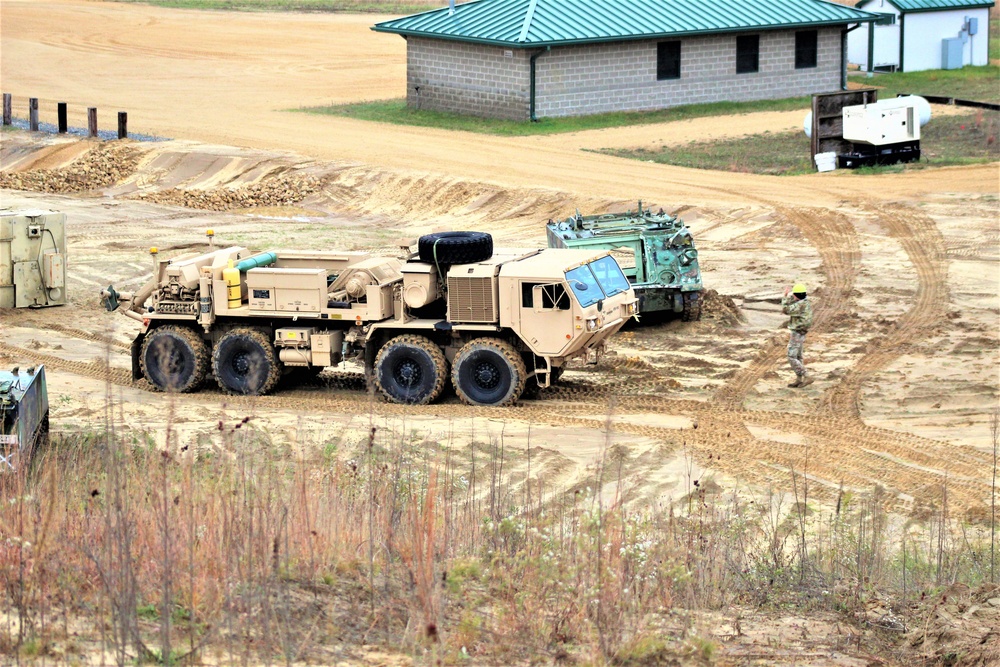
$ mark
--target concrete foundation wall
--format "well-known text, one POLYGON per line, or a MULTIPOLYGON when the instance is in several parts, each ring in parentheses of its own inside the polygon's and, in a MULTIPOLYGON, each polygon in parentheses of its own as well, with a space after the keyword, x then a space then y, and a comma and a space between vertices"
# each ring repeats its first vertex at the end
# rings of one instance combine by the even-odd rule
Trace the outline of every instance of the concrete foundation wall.
MULTIPOLYGON (((817 68, 795 69, 795 31, 760 32, 759 72, 740 74, 735 73, 736 34, 682 38, 680 79, 657 81, 657 40, 556 47, 536 58, 536 116, 541 117, 573 116, 618 111, 652 110, 687 104, 721 101, 745 101, 790 97, 837 90, 840 86, 843 59, 840 27, 818 29, 817 68)), ((529 118, 530 88, 530 51, 409 37, 408 43, 408 74, 407 103, 412 107, 519 120, 529 118)))

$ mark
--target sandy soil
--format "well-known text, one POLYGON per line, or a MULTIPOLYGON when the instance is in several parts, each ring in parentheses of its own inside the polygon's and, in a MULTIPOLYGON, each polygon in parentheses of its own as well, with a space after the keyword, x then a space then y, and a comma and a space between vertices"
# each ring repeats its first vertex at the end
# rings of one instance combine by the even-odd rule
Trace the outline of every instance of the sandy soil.
MULTIPOLYGON (((6 194, 4 205, 52 206, 70 213, 72 304, 66 309, 5 315, 3 351, 11 359, 51 344, 63 347, 47 357, 57 376, 62 369, 96 380, 91 391, 102 397, 101 341, 112 339, 111 366, 129 404, 146 404, 154 426, 161 397, 126 386, 128 319, 107 317, 94 307, 93 291, 107 282, 134 286, 146 269, 143 248, 180 249, 202 242, 202 229, 214 226, 221 239, 253 246, 392 248, 395 239, 443 226, 491 230, 502 244, 540 244, 545 220, 580 210, 595 212, 629 205, 633 197, 680 212, 699 236, 707 284, 743 306, 744 325, 724 320, 646 327, 621 335, 613 373, 580 370, 544 399, 489 418, 599 428, 610 396, 615 396, 616 431, 651 439, 671 451, 682 443, 699 454, 724 453, 720 474, 769 484, 797 461, 829 487, 885 484, 907 502, 946 474, 964 489, 951 497, 969 507, 984 503, 988 412, 997 405, 997 295, 997 273, 997 165, 939 169, 868 178, 843 173, 787 178, 715 173, 609 158, 579 149, 786 129, 797 126, 800 113, 767 113, 546 137, 495 138, 319 117, 283 111, 292 107, 401 95, 405 74, 404 40, 367 30, 378 17, 198 12, 70 0, 3 3, 3 90, 42 98, 43 121, 59 99, 75 107, 127 108, 134 129, 178 140, 120 146, 108 157, 123 167, 115 184, 76 182, 77 196, 6 194), (817 286, 818 320, 808 353, 822 379, 804 392, 786 391, 780 314, 772 303, 777 289, 795 279, 817 286), (291 199, 266 209, 248 188, 267 181, 291 199), (655 418, 662 413, 685 415, 702 425, 695 435, 655 418), (40 344, 32 329, 57 330, 40 344)), ((96 153, 91 143, 51 137, 33 141, 18 133, 4 135, 2 158, 7 175, 59 174, 72 165, 86 175, 96 153)), ((332 392, 291 388, 254 406, 270 421, 308 395, 328 412, 354 414, 361 398, 353 388, 332 392)), ((422 418, 454 420, 484 414, 449 403, 424 409, 422 418)), ((233 402, 212 394, 179 400, 230 410, 233 402)), ((75 405, 81 388, 68 381, 66 399, 75 405)), ((7 186, 47 190, 36 182, 6 181, 7 186)), ((398 408, 379 403, 379 414, 403 414, 398 408)))
POLYGON ((552 489, 586 483, 598 454, 611 443, 629 450, 624 470, 634 500, 659 501, 684 495, 692 480, 711 474, 723 486, 789 489, 791 468, 807 473, 815 499, 834 499, 840 487, 865 492, 880 483, 898 512, 911 513, 939 499, 945 483, 952 506, 972 519, 982 516, 989 494, 989 415, 1000 399, 1000 213, 997 165, 935 169, 872 177, 838 173, 786 178, 707 172, 617 159, 580 150, 799 128, 804 110, 542 137, 502 138, 374 124, 288 112, 292 107, 402 96, 405 79, 404 41, 367 30, 379 17, 210 13, 69 0, 3 1, 1 87, 15 95, 15 112, 24 116, 27 96, 41 97, 42 120, 54 121, 56 100, 70 102, 71 123, 82 126, 85 106, 99 106, 106 124, 116 109, 128 110, 132 130, 175 139, 156 143, 121 143, 102 158, 121 166, 120 178, 109 184, 92 180, 100 143, 5 131, 0 152, 3 207, 48 207, 68 212, 70 305, 56 309, 4 312, 0 318, 0 364, 44 362, 49 370, 54 429, 93 428, 113 416, 133 429, 163 433, 168 423, 185 438, 210 439, 217 423, 249 415, 277 439, 307 447, 365 432, 373 419, 387 435, 403 428, 458 443, 502 437, 515 452, 512 472, 530 471, 552 489), (707 286, 717 291, 702 322, 649 324, 622 332, 602 366, 569 370, 560 386, 508 410, 470 409, 451 397, 436 405, 407 409, 370 399, 355 368, 252 400, 233 399, 213 390, 167 398, 130 381, 128 349, 134 322, 100 310, 96 292, 108 283, 129 290, 150 274, 149 245, 168 253, 197 246, 212 227, 220 242, 252 246, 391 250, 396 241, 440 226, 491 231, 501 246, 543 244, 547 218, 626 207, 639 200, 680 213, 695 231, 707 286), (806 281, 816 301, 817 321, 806 351, 819 380, 805 390, 786 389, 783 319, 775 303, 783 284, 806 281), (277 203, 260 195, 262 183, 288 196, 277 203))

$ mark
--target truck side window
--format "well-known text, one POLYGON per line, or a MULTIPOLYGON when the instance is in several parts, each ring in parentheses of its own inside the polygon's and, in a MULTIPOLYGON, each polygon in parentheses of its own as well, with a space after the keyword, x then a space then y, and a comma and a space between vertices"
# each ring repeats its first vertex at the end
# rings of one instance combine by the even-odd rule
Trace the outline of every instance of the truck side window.
POLYGON ((532 308, 537 307, 541 309, 552 310, 566 310, 570 308, 570 302, 568 294, 564 286, 557 283, 546 284, 540 283, 522 283, 522 307, 527 308, 532 308), (534 298, 534 287, 540 287, 541 299, 541 303, 535 305, 534 298))

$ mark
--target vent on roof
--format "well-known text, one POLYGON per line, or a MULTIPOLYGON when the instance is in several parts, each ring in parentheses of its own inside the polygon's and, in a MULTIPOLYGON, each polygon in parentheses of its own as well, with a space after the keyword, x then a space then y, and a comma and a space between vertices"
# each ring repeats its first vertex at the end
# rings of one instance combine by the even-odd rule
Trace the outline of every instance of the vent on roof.
POLYGON ((495 291, 493 287, 493 279, 489 277, 455 277, 449 276, 447 280, 448 284, 448 297, 449 321, 456 322, 491 323, 497 321, 496 312, 495 291))

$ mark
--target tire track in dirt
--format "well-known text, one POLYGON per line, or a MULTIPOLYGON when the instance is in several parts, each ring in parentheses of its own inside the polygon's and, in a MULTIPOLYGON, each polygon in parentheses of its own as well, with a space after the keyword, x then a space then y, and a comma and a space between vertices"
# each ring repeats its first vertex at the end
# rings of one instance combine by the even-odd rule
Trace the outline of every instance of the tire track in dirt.
MULTIPOLYGON (((815 308, 814 332, 823 333, 830 329, 835 316, 846 308, 850 301, 860 263, 861 254, 857 233, 851 221, 841 214, 822 210, 790 208, 771 203, 776 213, 799 229, 821 256, 821 270, 825 276, 820 298, 815 308)), ((742 404, 746 396, 763 376, 775 367, 785 353, 785 336, 776 334, 769 339, 762 350, 749 365, 741 369, 716 392, 713 402, 726 407, 737 407, 742 404)))
MULTIPOLYGON (((612 430, 660 442, 671 457, 683 446, 698 460, 746 485, 788 485, 792 469, 806 472, 821 483, 811 494, 818 498, 833 500, 840 484, 863 492, 878 483, 896 494, 891 506, 904 510, 908 505, 907 496, 930 502, 946 482, 951 500, 961 507, 981 504, 988 485, 981 473, 987 466, 985 454, 970 448, 957 448, 952 444, 867 426, 855 420, 821 415, 803 415, 719 408, 710 403, 652 395, 616 394, 613 387, 577 382, 578 393, 568 400, 563 396, 524 401, 510 408, 474 408, 450 401, 427 406, 410 406, 388 403, 367 393, 360 373, 321 378, 314 386, 284 390, 276 394, 256 397, 231 397, 211 386, 194 395, 178 398, 201 403, 210 398, 228 404, 228 409, 249 414, 281 410, 357 414, 370 412, 381 418, 429 417, 443 419, 515 420, 589 430, 605 428, 608 414, 616 417, 612 430), (697 427, 683 430, 627 420, 628 415, 673 414, 690 416, 697 427), (748 423, 808 437, 808 447, 752 436, 748 423)), ((0 355, 31 359, 54 369, 119 385, 142 388, 145 383, 133 383, 129 370, 110 368, 102 362, 79 362, 7 344, 0 344, 0 355)), ((655 458, 632 467, 632 475, 653 475, 664 461, 655 458)))
POLYGON ((948 301, 946 254, 944 239, 933 220, 921 213, 898 205, 869 203, 866 207, 893 238, 900 242, 916 270, 918 282, 913 306, 895 321, 895 325, 887 335, 868 341, 866 352, 858 362, 848 370, 840 382, 826 391, 821 399, 819 411, 850 416, 860 420, 860 396, 862 385, 872 377, 908 351, 913 342, 923 337, 945 318, 948 301))
POLYGON ((71 361, 58 356, 0 342, 0 354, 13 358, 27 358, 51 368, 99 380, 112 382, 114 384, 124 386, 132 386, 132 380, 131 371, 108 366, 106 362, 100 361, 93 362, 71 361))

